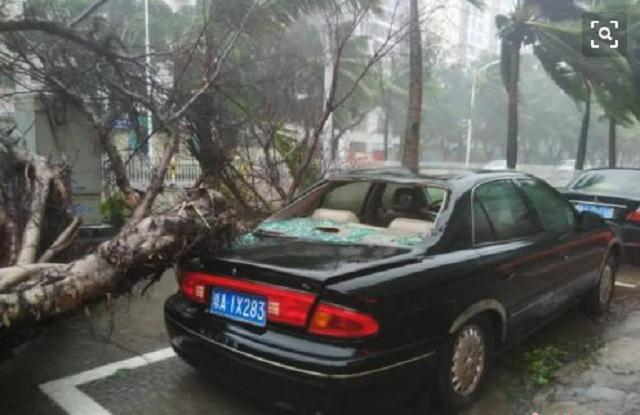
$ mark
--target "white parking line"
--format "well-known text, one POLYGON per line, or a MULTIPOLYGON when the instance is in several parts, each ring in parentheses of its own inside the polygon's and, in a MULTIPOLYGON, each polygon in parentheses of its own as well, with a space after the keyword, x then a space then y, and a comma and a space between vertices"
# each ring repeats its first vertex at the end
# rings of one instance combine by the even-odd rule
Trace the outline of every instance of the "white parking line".
POLYGON ((626 288, 635 289, 636 287, 636 285, 620 282, 616 281, 615 284, 617 286, 626 288))
POLYGON ((111 415, 109 411, 104 408, 97 402, 76 387, 80 385, 111 376, 119 370, 124 369, 133 369, 164 360, 176 356, 172 348, 166 348, 139 356, 105 365, 63 378, 45 383, 40 385, 40 389, 70 415, 111 415))

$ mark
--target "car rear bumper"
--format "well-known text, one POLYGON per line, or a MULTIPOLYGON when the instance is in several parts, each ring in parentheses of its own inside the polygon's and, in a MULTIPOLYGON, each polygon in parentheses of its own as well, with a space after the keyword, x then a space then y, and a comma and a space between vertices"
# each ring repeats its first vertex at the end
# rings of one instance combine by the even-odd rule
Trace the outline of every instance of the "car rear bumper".
POLYGON ((178 295, 169 299, 165 306, 165 323, 174 349, 179 356, 196 368, 215 377, 217 381, 235 386, 267 403, 294 409, 301 412, 333 414, 338 413, 394 413, 412 397, 426 387, 427 380, 435 365, 435 353, 427 352, 379 365, 380 356, 373 356, 370 363, 358 359, 358 370, 337 370, 336 365, 327 358, 325 367, 316 356, 313 370, 309 368, 308 362, 301 359, 297 362, 294 353, 284 353, 276 348, 269 348, 262 344, 255 344, 252 350, 246 342, 241 345, 223 336, 211 336, 189 324, 189 320, 175 311, 175 304, 184 301, 178 295))

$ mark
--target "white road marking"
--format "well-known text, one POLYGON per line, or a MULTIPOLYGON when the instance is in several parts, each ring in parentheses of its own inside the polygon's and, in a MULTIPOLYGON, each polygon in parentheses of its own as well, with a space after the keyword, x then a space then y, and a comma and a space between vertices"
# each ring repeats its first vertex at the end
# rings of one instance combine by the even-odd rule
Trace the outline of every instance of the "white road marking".
POLYGON ((103 407, 97 402, 80 390, 77 386, 111 376, 121 369, 132 369, 144 366, 164 360, 176 356, 172 348, 166 348, 139 356, 105 365, 63 378, 47 382, 39 386, 42 391, 62 408, 66 412, 70 415, 111 415, 110 412, 103 407))
POLYGON ((636 285, 620 282, 616 281, 615 284, 617 286, 626 288, 635 289, 636 287, 636 285))

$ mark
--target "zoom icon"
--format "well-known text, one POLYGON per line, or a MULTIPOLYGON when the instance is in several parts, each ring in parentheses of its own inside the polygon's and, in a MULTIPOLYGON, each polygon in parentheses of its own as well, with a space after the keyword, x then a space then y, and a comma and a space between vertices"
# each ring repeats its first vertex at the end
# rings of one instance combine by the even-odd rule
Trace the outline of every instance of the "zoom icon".
POLYGON ((627 49, 627 16, 623 13, 604 13, 600 14, 592 13, 584 13, 582 20, 582 44, 583 52, 586 56, 595 57, 608 57, 615 53, 626 55, 627 49))

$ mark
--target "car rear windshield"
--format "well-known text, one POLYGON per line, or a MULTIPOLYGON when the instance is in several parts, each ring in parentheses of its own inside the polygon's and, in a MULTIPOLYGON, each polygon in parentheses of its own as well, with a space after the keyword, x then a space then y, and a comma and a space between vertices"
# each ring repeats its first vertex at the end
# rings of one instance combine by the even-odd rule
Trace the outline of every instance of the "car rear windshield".
POLYGON ((434 232, 436 220, 446 202, 447 189, 422 183, 401 183, 378 181, 357 180, 333 182, 305 196, 258 226, 258 233, 317 240, 340 244, 359 244, 412 246, 420 244, 434 232))
POLYGON ((581 192, 607 194, 631 197, 640 198, 640 171, 632 170, 598 170, 583 173, 569 185, 569 189, 581 192))

